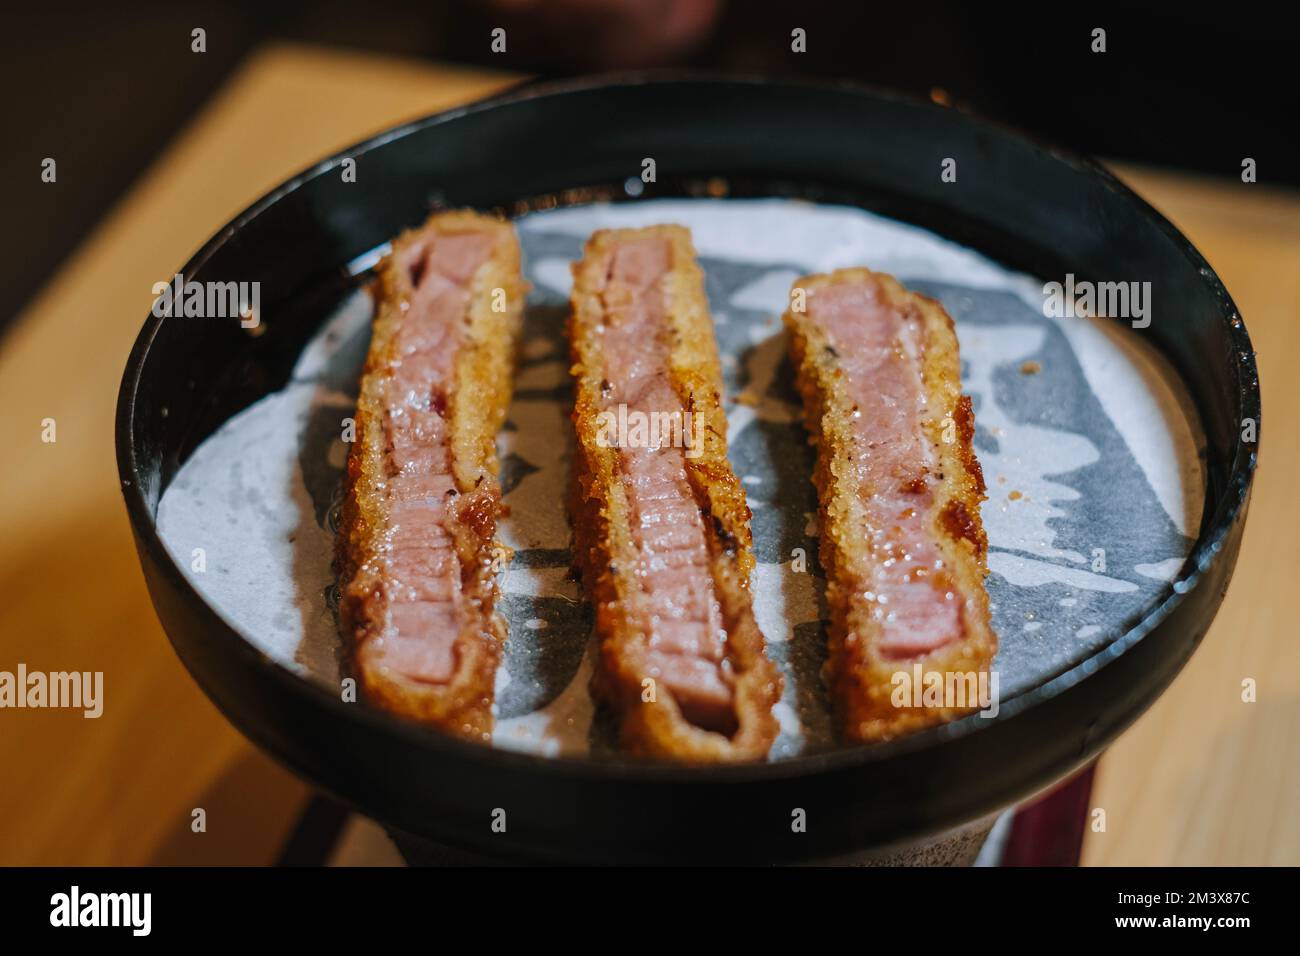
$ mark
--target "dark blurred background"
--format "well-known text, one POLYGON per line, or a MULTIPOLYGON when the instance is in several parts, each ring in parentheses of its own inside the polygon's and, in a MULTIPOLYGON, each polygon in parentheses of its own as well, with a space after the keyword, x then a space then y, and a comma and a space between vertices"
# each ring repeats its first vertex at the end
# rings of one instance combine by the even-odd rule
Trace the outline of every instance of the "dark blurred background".
POLYGON ((269 41, 289 39, 557 77, 610 69, 681 65, 730 71, 847 78, 953 103, 1085 153, 1223 177, 1239 177, 1243 157, 1256 159, 1260 184, 1300 186, 1300 163, 1291 144, 1299 111, 1292 32, 1271 6, 1143 11, 1139 5, 1068 5, 1047 13, 1048 5, 1002 10, 990 4, 936 2, 883 4, 818 0, 379 0, 351 2, 145 0, 137 3, 32 3, 6 10, 0 46, 0 80, 6 148, 0 152, 0 181, 9 253, 0 262, 0 328, 8 323, 84 236, 252 50, 269 41), (58 156, 59 191, 41 189, 40 161, 58 156), (195 25, 207 30, 207 55, 190 56, 188 36, 195 25), (508 52, 492 54, 489 33, 497 25, 507 29, 508 52), (789 35, 795 26, 807 30, 808 52, 792 54, 789 35), (1091 53, 1092 29, 1106 29, 1107 53, 1091 53))

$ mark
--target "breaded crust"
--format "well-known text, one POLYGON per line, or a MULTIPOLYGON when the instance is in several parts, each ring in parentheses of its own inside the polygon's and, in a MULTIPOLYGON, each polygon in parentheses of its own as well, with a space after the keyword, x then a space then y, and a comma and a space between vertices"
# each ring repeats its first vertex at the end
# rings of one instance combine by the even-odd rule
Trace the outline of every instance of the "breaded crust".
POLYGON ((722 377, 703 282, 687 228, 665 224, 644 229, 598 230, 587 243, 583 260, 575 265, 571 315, 568 326, 575 384, 574 420, 577 435, 570 503, 575 543, 575 562, 594 605, 599 657, 592 691, 612 709, 619 721, 621 746, 632 755, 692 763, 757 760, 765 756, 779 729, 771 709, 781 695, 782 677, 765 653, 763 638, 753 617, 749 579, 754 563, 746 496, 726 457, 726 419, 721 403, 722 377), (661 683, 653 701, 643 701, 648 636, 642 625, 648 598, 637 578, 638 554, 629 522, 629 504, 621 475, 619 449, 599 444, 596 433, 604 372, 599 331, 606 313, 599 293, 609 255, 618 243, 652 235, 667 238, 670 248, 669 272, 663 278, 669 339, 668 377, 684 408, 703 427, 703 453, 686 460, 687 477, 703 517, 712 578, 727 635, 726 654, 734 671, 733 702, 738 730, 730 737, 697 727, 686 720, 672 694, 661 683))
POLYGON ((848 568, 868 556, 866 521, 851 467, 853 449, 852 402, 846 391, 844 373, 824 334, 803 311, 788 310, 782 318, 790 333, 790 345, 810 439, 819 448, 814 477, 820 503, 820 558, 827 577, 827 599, 831 615, 826 679, 842 734, 849 741, 868 742, 891 738, 968 713, 974 708, 895 706, 893 676, 919 662, 924 673, 963 674, 987 672, 996 650, 997 641, 989 623, 988 597, 985 587, 987 541, 978 510, 985 491, 983 475, 973 450, 974 420, 970 398, 961 394, 958 344, 952 320, 936 300, 910 292, 890 276, 863 269, 846 269, 797 279, 791 292, 850 282, 877 283, 887 302, 920 318, 922 376, 928 411, 921 419, 923 432, 934 446, 937 463, 928 528, 940 550, 964 609, 964 637, 914 659, 886 659, 878 653, 873 636, 879 631, 863 601, 852 601, 856 580, 848 568))
POLYGON ((349 456, 335 561, 340 587, 340 621, 350 667, 366 699, 387 710, 481 741, 490 741, 495 674, 506 635, 505 620, 494 610, 498 592, 495 575, 506 552, 495 541, 496 522, 501 509, 495 440, 510 401, 515 351, 527 287, 521 278, 519 244, 511 224, 467 210, 434 214, 423 226, 394 239, 393 252, 379 265, 372 337, 358 398, 355 441, 349 456), (451 470, 459 496, 455 520, 448 522, 461 568, 461 585, 468 613, 455 642, 456 667, 446 686, 414 681, 364 665, 357 652, 383 633, 388 619, 383 542, 387 521, 383 490, 386 478, 381 381, 394 359, 394 335, 412 291, 410 277, 400 264, 402 250, 432 233, 451 234, 473 231, 494 234, 493 251, 472 277, 464 343, 456 359, 447 410, 451 470))

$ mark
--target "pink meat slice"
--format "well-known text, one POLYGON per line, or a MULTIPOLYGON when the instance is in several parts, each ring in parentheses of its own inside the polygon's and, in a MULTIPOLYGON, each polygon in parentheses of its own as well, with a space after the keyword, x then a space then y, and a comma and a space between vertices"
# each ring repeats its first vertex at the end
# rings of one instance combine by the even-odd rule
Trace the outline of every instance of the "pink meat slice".
MULTIPOLYGON (((650 675, 666 685, 689 722, 710 729, 725 729, 733 719, 731 676, 725 658, 726 635, 711 573, 703 520, 687 478, 685 448, 662 442, 657 446, 620 447, 622 479, 630 507, 633 537, 640 553, 639 575, 647 597, 650 675)), ((606 311, 604 335, 605 377, 609 385, 605 409, 616 413, 622 404, 630 415, 660 413, 680 415, 685 410, 669 379, 663 331, 666 317, 662 280, 669 268, 669 244, 664 238, 651 237, 621 242, 611 255, 602 296, 606 311)))
POLYGON ((959 597, 946 585, 943 558, 928 525, 933 502, 933 451, 921 427, 926 408, 926 395, 921 373, 919 316, 901 310, 886 301, 876 283, 853 282, 812 289, 807 299, 808 318, 824 332, 844 372, 848 393, 858 412, 853 426, 855 475, 866 519, 862 532, 874 555, 869 569, 858 569, 855 590, 858 600, 870 603, 870 614, 880 625, 875 649, 888 660, 924 655, 962 637, 963 624, 959 597))
POLYGON ((395 360, 383 385, 387 526, 384 571, 389 623, 382 637, 367 646, 374 662, 410 680, 436 684, 449 683, 455 669, 455 639, 465 619, 460 566, 452 541, 458 493, 451 471, 447 407, 456 359, 463 341, 471 278, 491 254, 492 236, 479 233, 437 235, 405 249, 401 261, 412 281, 408 305, 395 333, 395 360))

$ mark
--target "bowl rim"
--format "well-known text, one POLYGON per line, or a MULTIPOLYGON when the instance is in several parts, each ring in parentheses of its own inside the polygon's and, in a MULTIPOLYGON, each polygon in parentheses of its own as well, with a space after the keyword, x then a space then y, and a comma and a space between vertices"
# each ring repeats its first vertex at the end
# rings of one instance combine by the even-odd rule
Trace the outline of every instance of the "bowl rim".
MULTIPOLYGON (((353 159, 411 134, 498 107, 619 87, 698 84, 750 86, 851 94, 944 115, 995 130, 1096 179, 1131 204, 1169 240, 1216 294, 1234 356, 1235 391, 1244 417, 1257 422, 1257 441, 1249 446, 1237 436, 1231 467, 1217 501, 1205 508, 1193 548, 1179 571, 1137 621, 1099 650, 1046 681, 1002 702, 998 716, 989 720, 974 714, 891 741, 867 745, 843 744, 829 751, 749 764, 695 766, 637 761, 625 757, 548 756, 468 742, 372 707, 349 704, 327 688, 291 670, 242 637, 188 580, 163 544, 139 481, 133 427, 138 382, 163 319, 150 312, 134 343, 121 382, 116 410, 115 441, 119 480, 137 543, 214 629, 230 640, 233 653, 269 675, 278 686, 373 732, 398 736, 412 745, 507 769, 558 776, 675 784, 740 784, 796 778, 881 763, 962 738, 1028 713, 1124 655, 1173 612, 1219 559, 1224 539, 1247 504, 1262 434, 1260 387, 1254 352, 1241 314, 1217 274, 1193 244, 1169 220, 1096 160, 1054 145, 1021 130, 962 109, 852 81, 777 77, 689 70, 619 72, 562 80, 524 83, 473 102, 406 121, 355 142, 299 170, 225 223, 181 268, 182 274, 194 274, 246 225, 306 183, 353 159)), ((203 692, 213 695, 195 673, 203 692)))

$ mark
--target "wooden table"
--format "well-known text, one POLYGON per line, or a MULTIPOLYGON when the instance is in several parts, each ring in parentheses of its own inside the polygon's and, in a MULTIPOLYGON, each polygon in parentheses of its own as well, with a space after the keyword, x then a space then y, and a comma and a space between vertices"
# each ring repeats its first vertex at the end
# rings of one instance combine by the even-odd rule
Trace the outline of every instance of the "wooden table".
MULTIPOLYGON (((0 498, 0 669, 104 670, 106 705, 100 720, 57 710, 0 710, 0 864, 266 863, 273 859, 308 795, 308 787, 255 750, 219 716, 174 657, 149 603, 118 491, 112 435, 116 391, 128 352, 152 299, 151 284, 171 274, 221 224, 276 183, 318 158, 393 123, 488 94, 515 81, 516 77, 313 48, 275 46, 252 58, 94 232, 0 343, 0 401, 6 495, 0 498), (56 419, 57 442, 42 442, 42 420, 56 419), (206 810, 206 833, 191 831, 191 812, 206 810)), ((1285 599, 1295 594, 1297 502, 1286 477, 1300 467, 1295 428, 1286 411, 1300 400, 1300 375, 1283 364, 1300 349, 1300 197, 1260 186, 1202 182, 1127 168, 1123 175, 1185 230, 1218 269, 1242 309, 1259 350, 1269 425, 1249 530, 1232 590, 1205 644, 1168 693, 1102 760, 1093 804, 1107 811, 1107 831, 1088 835, 1084 860, 1095 864, 1294 863, 1298 862, 1296 728, 1300 723, 1300 678, 1285 599), (1259 682, 1259 702, 1240 702, 1240 682, 1249 675, 1259 682)), ((58 204, 58 185, 43 184, 32 182, 58 204)))

